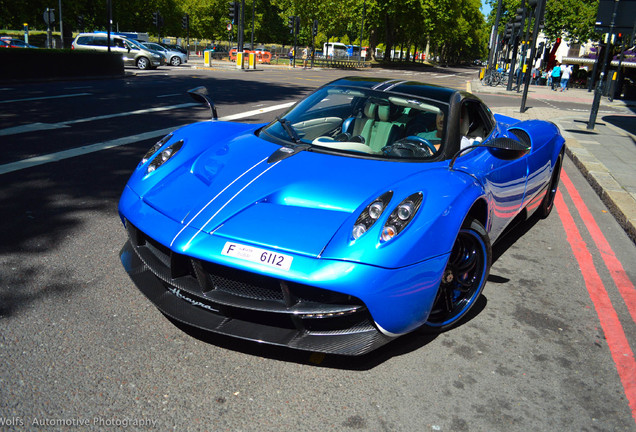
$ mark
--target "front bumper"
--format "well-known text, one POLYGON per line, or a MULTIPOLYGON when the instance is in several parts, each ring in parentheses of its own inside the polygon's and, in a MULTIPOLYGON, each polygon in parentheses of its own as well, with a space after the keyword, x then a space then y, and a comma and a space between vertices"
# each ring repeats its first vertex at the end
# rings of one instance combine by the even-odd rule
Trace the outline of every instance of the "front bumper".
MULTIPOLYGON (((138 288, 165 314, 177 320, 202 329, 239 338, 303 350, 348 355, 361 355, 376 349, 398 336, 413 330, 425 323, 431 309, 448 256, 436 257, 409 267, 389 269, 357 263, 295 255, 292 268, 288 271, 273 271, 262 266, 215 253, 221 250, 227 239, 208 234, 202 235, 187 249, 180 246, 166 247, 182 226, 167 218, 139 200, 131 200, 129 205, 122 200, 119 208, 123 216, 130 216, 133 220, 124 219, 130 237, 120 253, 123 266, 138 288), (135 224, 151 227, 158 238, 152 238, 136 228, 135 224)), ((184 238, 194 234, 183 230, 184 238)))
POLYGON ((329 329, 329 326, 337 326, 337 319, 303 319, 291 313, 258 310, 258 300, 236 296, 220 290, 217 296, 197 295, 176 285, 167 282, 152 272, 135 251, 129 240, 121 250, 121 260, 134 283, 163 314, 182 322, 209 331, 242 339, 303 350, 348 355, 361 355, 379 347, 392 339, 377 331, 366 316, 355 317, 359 324, 350 327, 329 329), (312 324, 324 327, 323 329, 311 329, 312 324), (324 321, 315 323, 310 323, 306 321, 324 321), (250 302, 254 308, 249 307, 250 302))

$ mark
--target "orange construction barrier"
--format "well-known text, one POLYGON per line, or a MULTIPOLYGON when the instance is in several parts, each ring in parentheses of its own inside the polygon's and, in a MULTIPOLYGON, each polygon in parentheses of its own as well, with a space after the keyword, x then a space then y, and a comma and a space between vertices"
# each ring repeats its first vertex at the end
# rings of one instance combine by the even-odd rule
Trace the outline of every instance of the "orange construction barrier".
POLYGON ((259 63, 264 63, 269 64, 271 61, 272 56, 270 52, 264 51, 262 52, 258 52, 258 59, 259 63))

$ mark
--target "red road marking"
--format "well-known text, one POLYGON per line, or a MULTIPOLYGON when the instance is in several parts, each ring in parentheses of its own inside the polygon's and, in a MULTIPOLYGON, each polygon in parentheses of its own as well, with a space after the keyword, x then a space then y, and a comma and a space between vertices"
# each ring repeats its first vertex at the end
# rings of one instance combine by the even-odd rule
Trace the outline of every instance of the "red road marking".
POLYGON ((559 189, 555 199, 555 207, 564 227, 569 244, 578 263, 587 289, 594 306, 607 341, 610 352, 614 361, 630 407, 634 420, 636 420, 636 360, 627 340, 622 326, 601 279, 595 267, 592 255, 585 244, 559 189))
POLYGON ((600 229, 594 218, 566 173, 562 171, 561 180, 574 203, 598 249, 612 277, 617 288, 624 300, 634 322, 636 322, 636 290, 633 284, 627 275, 621 263, 617 258, 607 240, 600 229))

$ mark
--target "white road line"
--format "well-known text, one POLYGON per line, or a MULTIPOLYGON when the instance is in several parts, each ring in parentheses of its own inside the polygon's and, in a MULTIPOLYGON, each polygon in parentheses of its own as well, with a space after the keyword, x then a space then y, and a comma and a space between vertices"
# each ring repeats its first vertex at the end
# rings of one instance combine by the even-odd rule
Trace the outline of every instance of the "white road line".
POLYGON ((67 127, 71 125, 76 124, 99 120, 109 119, 119 117, 123 117, 131 115, 153 113, 176 109, 184 108, 198 105, 200 104, 192 102, 183 104, 145 109, 113 114, 91 117, 56 123, 34 123, 10 128, 0 129, 0 136, 4 136, 43 130, 57 129, 67 127))
POLYGON ((185 108, 200 105, 199 103, 191 102, 192 103, 187 103, 169 106, 160 107, 130 111, 129 112, 112 114, 86 118, 63 122, 58 124, 69 125, 88 122, 97 120, 101 120, 132 115, 152 113, 160 112, 169 110, 185 108))
MULTIPOLYGON (((145 140, 164 136, 173 131, 188 124, 178 126, 157 130, 94 144, 38 156, 2 165, 0 165, 0 175, 9 173, 45 164, 75 157, 120 146, 128 145, 145 140)), ((291 106, 296 102, 291 102, 236 114, 219 118, 220 121, 230 121, 250 117, 267 112, 284 109, 291 106)))
POLYGON ((243 118, 255 116, 259 114, 265 113, 277 110, 288 108, 295 104, 295 102, 290 102, 283 104, 262 108, 233 115, 226 116, 218 119, 224 121, 231 121, 243 118))
POLYGON ((4 100, 0 100, 0 104, 17 102, 30 101, 42 100, 53 99, 66 98, 92 95, 92 93, 79 93, 75 94, 72 94, 52 96, 42 97, 26 98, 22 99, 4 100))

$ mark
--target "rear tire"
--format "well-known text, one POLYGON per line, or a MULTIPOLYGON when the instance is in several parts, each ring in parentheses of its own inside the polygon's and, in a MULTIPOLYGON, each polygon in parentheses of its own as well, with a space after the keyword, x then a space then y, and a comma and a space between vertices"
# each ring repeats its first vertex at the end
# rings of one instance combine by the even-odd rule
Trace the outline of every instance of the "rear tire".
POLYGON ((564 150, 562 150, 557 159, 554 170, 553 169, 552 177, 545 196, 544 197, 537 212, 538 216, 543 219, 547 218, 551 212, 554 205, 554 201, 557 191, 560 179, 560 175, 564 150))
POLYGON ((476 219, 467 218, 461 228, 455 241, 434 302, 431 312, 423 329, 429 331, 439 332, 447 330, 458 324, 474 305, 481 294, 489 274, 492 257, 491 244, 487 233, 483 225, 476 219))

